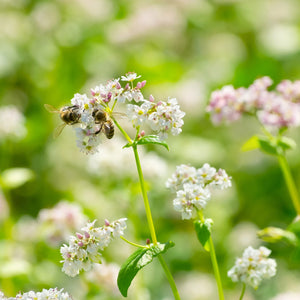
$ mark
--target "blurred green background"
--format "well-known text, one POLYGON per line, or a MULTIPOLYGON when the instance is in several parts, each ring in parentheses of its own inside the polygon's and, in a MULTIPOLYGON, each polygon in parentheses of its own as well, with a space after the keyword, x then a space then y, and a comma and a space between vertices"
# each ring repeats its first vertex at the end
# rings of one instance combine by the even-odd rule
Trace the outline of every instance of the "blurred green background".
MULTIPOLYGON (((243 153, 240 149, 243 143, 260 129, 253 119, 244 119, 229 126, 214 127, 205 113, 205 107, 212 90, 228 84, 249 86, 258 76, 268 75, 277 83, 283 79, 300 79, 300 2, 296 0, 220 0, 216 1, 194 0, 139 1, 111 0, 54 0, 50 1, 0 0, 0 110, 9 105, 17 108, 26 117, 23 125, 6 135, 5 130, 10 121, 0 121, 0 165, 2 191, 0 195, 0 289, 8 296, 14 296, 18 291, 39 290, 52 287, 64 288, 76 299, 122 299, 116 287, 115 277, 120 264, 135 250, 117 239, 104 253, 106 264, 93 272, 71 279, 61 272, 59 246, 64 242, 63 237, 76 222, 66 220, 69 208, 44 218, 49 212, 40 210, 52 208, 63 200, 76 206, 75 213, 83 212, 88 219, 98 218, 98 225, 102 225, 105 218, 112 220, 123 217, 129 218, 126 237, 142 244, 149 236, 132 153, 121 149, 125 142, 119 133, 111 141, 103 140, 99 154, 89 157, 79 152, 76 146, 74 133, 68 126, 57 140, 52 139, 53 129, 60 123, 58 116, 49 114, 43 107, 44 102, 59 107, 68 103, 75 93, 89 93, 90 88, 131 71, 141 74, 147 84, 143 91, 146 98, 152 93, 157 100, 175 96, 186 113, 182 135, 169 138, 170 153, 157 147, 144 148, 141 158, 149 188, 149 195, 160 242, 171 240, 176 244, 165 257, 175 277, 182 299, 195 300, 217 299, 217 290, 209 257, 198 244, 191 221, 182 221, 180 215, 173 211, 171 194, 166 189, 164 183, 178 164, 185 163, 200 167, 206 162, 218 168, 224 168, 233 178, 233 188, 214 195, 204 215, 214 219, 214 237, 227 299, 237 299, 241 288, 240 284, 233 284, 225 274, 246 246, 256 247, 263 243, 256 238, 256 230, 269 226, 285 227, 296 217, 284 181, 276 160, 257 151, 243 153), (6 171, 12 168, 27 168, 14 170, 6 171)), ((267 300, 287 291, 300 292, 299 279, 300 257, 286 244, 267 245, 278 262, 278 274, 255 291, 248 289, 245 300, 267 300)), ((173 297, 159 264, 155 261, 138 275, 129 291, 129 299, 169 300, 173 297)), ((299 149, 291 151, 288 157, 297 186, 300 186, 300 162, 299 149)), ((288 132, 300 144, 300 131, 296 129, 288 132)))

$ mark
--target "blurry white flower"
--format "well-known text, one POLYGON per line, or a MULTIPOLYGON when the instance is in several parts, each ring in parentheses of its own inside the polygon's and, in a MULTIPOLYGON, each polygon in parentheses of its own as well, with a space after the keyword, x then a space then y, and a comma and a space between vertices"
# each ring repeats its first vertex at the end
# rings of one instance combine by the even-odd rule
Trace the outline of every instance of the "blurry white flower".
POLYGON ((0 222, 6 219, 9 215, 9 207, 7 203, 7 201, 4 196, 1 190, 0 191, 0 222))
MULTIPOLYGON (((131 149, 126 148, 122 149, 124 142, 120 137, 117 136, 108 143, 105 143, 105 147, 101 147, 95 155, 89 157, 88 164, 88 171, 96 175, 114 178, 119 181, 122 178, 128 178, 136 175, 136 169, 134 157, 131 149)), ((141 161, 144 174, 147 179, 155 180, 159 180, 166 177, 168 167, 166 161, 155 153, 153 152, 146 152, 142 147, 139 151, 141 161)))
POLYGON ((131 72, 127 73, 125 76, 121 76, 121 80, 124 81, 132 82, 133 81, 136 79, 141 77, 139 74, 139 77, 136 73, 131 72))
POLYGON ((216 187, 223 189, 231 187, 231 177, 228 176, 225 170, 219 169, 218 171, 206 163, 202 168, 196 169, 192 166, 184 165, 177 166, 175 171, 166 183, 166 187, 176 192, 176 197, 173 201, 174 209, 182 213, 182 219, 189 219, 196 216, 196 211, 204 209, 211 196, 210 191, 210 187, 216 187))
POLYGON ((73 232, 80 229, 88 218, 84 215, 82 210, 80 206, 76 204, 67 202, 66 201, 62 201, 50 209, 43 209, 39 212, 38 219, 38 223, 42 230, 42 233, 50 244, 55 245, 66 239, 73 232))
POLYGON ((268 257, 272 251, 265 247, 261 247, 258 249, 254 249, 250 246, 246 248, 241 258, 237 258, 234 267, 228 271, 228 276, 235 282, 240 281, 250 285, 256 290, 263 279, 267 279, 275 276, 276 272, 276 267, 277 265, 275 260, 268 257))
POLYGON ((8 106, 0 107, 0 140, 3 139, 8 139, 17 140, 22 138, 26 135, 27 131, 25 127, 25 119, 24 117, 16 107, 12 105, 8 106))
POLYGON ((300 298, 300 292, 284 292, 286 293, 282 293, 278 295, 271 299, 272 300, 299 300, 300 298))
POLYGON ((120 268, 117 264, 111 263, 109 263, 102 261, 102 264, 95 264, 93 269, 89 271, 86 275, 88 281, 92 282, 102 287, 106 290, 110 292, 114 295, 119 295, 119 291, 117 285, 117 281, 118 273, 120 268))
POLYGON ((81 233, 77 233, 76 236, 69 236, 69 245, 64 244, 61 248, 60 251, 63 258, 63 266, 62 271, 72 277, 77 276, 82 268, 86 271, 91 269, 93 263, 101 263, 101 256, 100 251, 107 247, 114 237, 122 236, 126 227, 126 218, 123 218, 110 223, 106 219, 104 227, 94 227, 96 220, 87 224, 81 229, 81 233))

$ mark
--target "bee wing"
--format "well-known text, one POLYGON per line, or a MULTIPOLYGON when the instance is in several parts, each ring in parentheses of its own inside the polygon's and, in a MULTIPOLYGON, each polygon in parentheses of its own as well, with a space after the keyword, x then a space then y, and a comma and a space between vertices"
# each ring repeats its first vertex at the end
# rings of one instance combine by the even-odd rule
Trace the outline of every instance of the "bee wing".
POLYGON ((65 123, 60 124, 56 129, 55 129, 53 133, 53 137, 56 138, 60 135, 62 131, 65 127, 67 124, 65 123))
POLYGON ((53 113, 58 113, 61 111, 59 110, 53 106, 49 104, 44 104, 45 109, 50 112, 53 113))

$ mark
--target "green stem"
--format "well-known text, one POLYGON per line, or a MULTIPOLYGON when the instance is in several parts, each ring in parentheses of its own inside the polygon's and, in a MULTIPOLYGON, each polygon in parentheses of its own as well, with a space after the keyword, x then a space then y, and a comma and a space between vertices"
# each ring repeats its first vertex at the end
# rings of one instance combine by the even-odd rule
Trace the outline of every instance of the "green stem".
POLYGON ((300 202, 298 192, 295 183, 291 174, 291 170, 290 169, 287 161, 285 156, 283 155, 278 155, 278 160, 286 182, 289 192, 291 198, 295 209, 298 215, 300 216, 300 202))
POLYGON ((244 296, 246 288, 246 284, 244 283, 243 282, 243 286, 241 294, 239 300, 242 300, 244 296))
POLYGON ((139 157, 136 144, 131 148, 133 148, 135 159, 139 177, 142 194, 144 202, 145 209, 146 211, 146 215, 150 232, 151 238, 153 243, 156 244, 157 244, 157 239, 156 235, 153 221, 151 211, 147 194, 145 186, 145 183, 142 171, 139 157))
MULTIPOLYGON (((139 177, 144 203, 149 228, 153 244, 157 244, 157 239, 156 235, 153 221, 151 211, 147 194, 143 175, 139 157, 136 144, 132 146, 134 153, 135 159, 139 177)), ((158 254, 158 258, 165 272, 166 276, 168 280, 173 293, 174 297, 176 300, 180 300, 180 297, 174 280, 162 256, 158 254)))
POLYGON ((157 256, 163 268, 165 273, 168 280, 173 293, 174 297, 176 300, 180 300, 180 296, 177 289, 176 284, 172 275, 168 267, 161 254, 157 256))
MULTIPOLYGON (((136 163, 141 189, 144 202, 145 210, 151 237, 153 244, 158 244, 155 230, 152 216, 148 198, 144 179, 142 170, 138 153, 137 149, 137 145, 132 145, 136 163)), ((180 297, 174 280, 171 273, 168 268, 162 256, 163 255, 158 255, 158 258, 162 266, 168 280, 173 293, 174 297, 175 300, 180 300, 180 297)), ((111 117, 115 124, 130 144, 131 143, 133 142, 126 132, 125 131, 118 123, 115 119, 116 118, 111 117)))
POLYGON ((145 246, 137 244, 128 240, 122 236, 120 236, 120 238, 129 244, 136 247, 141 248, 149 248, 149 246, 145 246))
POLYGON ((215 277, 217 284, 219 294, 219 298, 220 300, 224 300, 224 296, 221 279, 219 269, 217 260, 214 247, 213 241, 211 235, 209 239, 210 254, 212 263, 215 276, 215 277))
POLYGON ((126 132, 119 124, 113 116, 110 116, 112 120, 113 120, 115 124, 124 136, 129 143, 132 143, 132 141, 128 134, 126 132))

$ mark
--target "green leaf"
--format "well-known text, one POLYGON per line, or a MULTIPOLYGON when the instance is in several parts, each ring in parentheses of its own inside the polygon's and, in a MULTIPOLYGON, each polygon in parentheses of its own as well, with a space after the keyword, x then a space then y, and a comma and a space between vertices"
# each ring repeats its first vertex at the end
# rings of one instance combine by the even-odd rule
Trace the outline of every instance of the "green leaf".
POLYGON ((209 246, 208 241, 211 235, 211 231, 212 221, 211 219, 207 219, 203 222, 199 220, 194 221, 194 225, 195 229, 198 239, 204 248, 205 250, 209 252, 210 250, 209 246))
POLYGON ((275 155, 279 154, 278 153, 278 151, 276 143, 275 143, 268 138, 266 137, 258 137, 259 146, 260 150, 268 154, 275 155))
POLYGON ((119 272, 117 281, 118 287, 121 293, 124 297, 128 297, 127 296, 128 289, 132 281, 138 272, 140 270, 147 265, 152 262, 153 258, 160 254, 165 252, 170 248, 174 246, 174 243, 171 241, 165 244, 161 244, 153 245, 148 248, 143 248, 138 250, 131 255, 124 263, 121 267, 119 272))
POLYGON ((280 147, 284 150, 295 149, 296 147, 296 142, 292 139, 284 136, 280 138, 277 143, 279 147, 280 147))
POLYGON ((243 152, 254 150, 259 148, 260 146, 258 136, 254 135, 256 136, 253 136, 243 144, 242 148, 241 148, 243 152))
POLYGON ((169 150, 168 144, 165 142, 160 140, 158 136, 156 135, 147 135, 149 136, 144 136, 140 138, 137 142, 137 145, 153 144, 157 144, 162 146, 169 150))
POLYGON ((10 189, 17 188, 21 186, 34 178, 34 174, 32 170, 25 168, 13 168, 9 169, 6 169, 1 175, 1 184, 6 188, 10 189))

